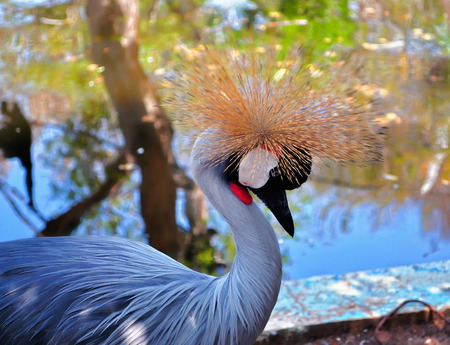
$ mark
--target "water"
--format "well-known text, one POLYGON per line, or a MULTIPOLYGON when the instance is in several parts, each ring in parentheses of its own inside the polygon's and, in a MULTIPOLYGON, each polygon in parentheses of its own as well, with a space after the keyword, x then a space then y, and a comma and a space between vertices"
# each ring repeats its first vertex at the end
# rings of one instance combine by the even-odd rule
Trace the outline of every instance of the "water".
MULTIPOLYGON (((428 7, 420 14, 414 6, 404 3, 390 7, 391 15, 382 20, 375 15, 363 21, 358 1, 349 1, 353 21, 340 23, 352 33, 342 38, 337 33, 309 30, 321 25, 320 18, 309 18, 309 23, 294 33, 300 37, 311 34, 324 36, 305 36, 305 43, 335 41, 321 58, 344 54, 354 65, 358 90, 376 102, 380 121, 387 127, 383 164, 365 167, 315 165, 311 180, 300 189, 288 195, 296 227, 296 236, 292 239, 284 234, 274 219, 268 214, 279 235, 281 249, 285 259, 283 279, 294 279, 322 274, 335 274, 352 271, 450 259, 450 76, 449 40, 448 27, 438 14, 443 14, 437 6, 433 12, 428 7), (393 16, 408 11, 412 18, 399 23, 393 16), (341 39, 351 45, 346 47, 338 44, 341 39)), ((102 176, 95 168, 112 155, 115 143, 122 144, 122 139, 108 119, 101 79, 83 53, 88 43, 82 10, 76 4, 71 6, 71 20, 69 26, 59 22, 44 27, 31 21, 26 8, 4 13, 0 5, 0 23, 4 29, 0 39, 1 52, 0 67, 1 93, 3 97, 19 101, 25 114, 33 123, 34 138, 33 149, 36 204, 41 216, 47 219, 66 209, 88 192, 83 183, 98 183, 102 176), (91 132, 105 142, 99 146, 72 133, 91 132), (92 162, 85 159, 87 152, 92 155, 92 162)), ((23 170, 16 159, 7 161, 0 159, 0 177, 8 184, 2 187, 16 202, 18 209, 14 210, 4 193, 0 193, 0 241, 33 236, 43 227, 43 221, 27 208, 23 170), (34 230, 25 224, 18 215, 18 211, 33 224, 34 230)), ((142 222, 139 218, 138 197, 135 188, 140 178, 135 175, 112 198, 86 217, 78 232, 83 234, 96 232, 142 238, 142 222)), ((220 231, 214 245, 225 250, 225 258, 232 252, 227 225, 211 210, 210 226, 220 231)), ((156 47, 141 50, 144 69, 156 69, 159 60, 145 54, 158 55, 156 47)), ((186 228, 182 214, 183 200, 177 203, 179 223, 186 228)), ((295 28, 286 27, 281 29, 285 36, 295 28)), ((56 14, 65 13, 61 4, 56 14)))
POLYGON ((389 267, 450 259, 450 235, 444 213, 449 211, 447 207, 442 210, 424 200, 410 196, 402 200, 393 197, 391 192, 383 190, 374 193, 367 190, 356 190, 351 187, 339 187, 331 185, 318 186, 313 182, 307 188, 290 196, 296 206, 301 205, 302 210, 295 214, 296 223, 299 224, 296 237, 292 239, 284 238, 281 244, 282 252, 288 257, 288 262, 284 265, 285 279, 295 279, 322 274, 332 274, 383 267, 389 267), (302 204, 296 200, 306 196, 310 201, 302 204), (318 189, 326 190, 318 193, 318 189))

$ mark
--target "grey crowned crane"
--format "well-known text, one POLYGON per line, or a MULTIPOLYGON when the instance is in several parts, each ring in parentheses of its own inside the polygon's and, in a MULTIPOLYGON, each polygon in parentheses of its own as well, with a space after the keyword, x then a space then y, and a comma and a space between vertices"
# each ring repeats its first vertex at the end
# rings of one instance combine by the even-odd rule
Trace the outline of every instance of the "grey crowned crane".
POLYGON ((34 238, 0 243, 0 345, 63 344, 94 345, 145 345, 251 345, 264 328, 277 299, 282 277, 282 262, 276 234, 260 209, 253 201, 251 192, 263 201, 290 235, 294 235, 294 226, 285 191, 297 188, 308 179, 314 158, 356 162, 378 159, 378 143, 376 127, 369 115, 362 111, 357 102, 328 88, 311 88, 312 77, 299 77, 299 56, 292 56, 280 67, 270 55, 238 54, 234 51, 220 52, 207 49, 202 51, 175 83, 176 97, 170 103, 180 111, 182 124, 199 130, 192 152, 192 172, 195 180, 211 203, 229 224, 235 239, 236 255, 230 271, 220 278, 193 271, 147 245, 120 238, 89 237, 34 238))

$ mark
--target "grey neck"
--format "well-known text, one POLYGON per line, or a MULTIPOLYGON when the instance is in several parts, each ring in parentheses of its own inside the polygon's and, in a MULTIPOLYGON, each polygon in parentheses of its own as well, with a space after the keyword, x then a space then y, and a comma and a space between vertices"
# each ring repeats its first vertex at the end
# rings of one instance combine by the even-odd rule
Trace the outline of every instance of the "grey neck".
POLYGON ((192 166, 195 180, 211 203, 227 221, 233 233, 236 245, 236 256, 229 274, 223 277, 220 286, 228 295, 230 309, 237 313, 237 322, 243 324, 249 339, 258 335, 263 329, 266 324, 277 299, 281 281, 281 256, 278 242, 272 227, 255 202, 247 206, 233 194, 223 176, 225 166, 208 166, 194 150, 192 166))

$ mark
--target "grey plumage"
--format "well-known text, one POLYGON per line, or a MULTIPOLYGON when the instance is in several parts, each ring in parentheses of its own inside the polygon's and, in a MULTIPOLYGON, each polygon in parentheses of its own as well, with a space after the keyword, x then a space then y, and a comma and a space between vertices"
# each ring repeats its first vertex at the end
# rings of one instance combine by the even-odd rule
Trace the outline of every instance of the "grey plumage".
POLYGON ((193 271, 147 245, 119 238, 93 237, 39 238, 0 243, 0 345, 72 344, 114 344, 141 345, 147 344, 240 345, 252 344, 266 324, 277 297, 281 280, 281 257, 276 237, 269 223, 255 204, 245 205, 231 192, 223 176, 224 165, 209 166, 197 155, 193 160, 193 174, 208 198, 229 223, 235 236, 237 254, 230 272, 222 277, 213 277, 193 271))

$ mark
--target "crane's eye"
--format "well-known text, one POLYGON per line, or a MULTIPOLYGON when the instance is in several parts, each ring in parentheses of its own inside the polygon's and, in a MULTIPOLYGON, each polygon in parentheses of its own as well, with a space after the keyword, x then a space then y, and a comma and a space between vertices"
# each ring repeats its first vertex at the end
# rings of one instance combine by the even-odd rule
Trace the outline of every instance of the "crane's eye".
POLYGON ((271 170, 270 173, 271 177, 276 177, 280 176, 280 173, 278 169, 276 168, 275 168, 271 170))

